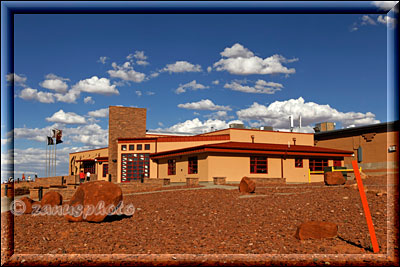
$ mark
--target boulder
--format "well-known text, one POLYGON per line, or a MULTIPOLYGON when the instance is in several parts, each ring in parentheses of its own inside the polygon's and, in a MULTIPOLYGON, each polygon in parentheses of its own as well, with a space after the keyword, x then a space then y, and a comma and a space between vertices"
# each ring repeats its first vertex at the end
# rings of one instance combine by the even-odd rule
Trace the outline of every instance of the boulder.
MULTIPOLYGON (((19 201, 23 202, 25 206, 24 214, 31 214, 33 210, 32 207, 32 206, 34 202, 33 200, 27 197, 23 197, 19 199, 19 201)), ((22 211, 20 206, 19 206, 17 202, 15 209, 16 209, 16 211, 22 211)))
POLYGON ((324 177, 324 181, 326 185, 343 185, 346 183, 346 179, 344 178, 342 173, 338 171, 334 171, 336 172, 325 172, 324 177))
POLYGON ((239 185, 239 191, 242 193, 254 193, 255 191, 255 183, 254 181, 247 177, 243 177, 239 185))
POLYGON ((298 226, 297 229, 295 236, 296 238, 301 240, 310 239, 316 239, 333 238, 337 236, 338 226, 335 224, 330 222, 312 221, 308 221, 310 222, 305 222, 298 226))
POLYGON ((41 202, 41 206, 50 205, 48 206, 54 207, 52 206, 62 205, 62 195, 57 192, 53 191, 50 191, 43 195, 41 202))
POLYGON ((100 222, 104 220, 106 216, 114 211, 120 204, 123 198, 121 188, 116 184, 106 181, 91 181, 80 185, 75 192, 68 204, 69 206, 69 213, 65 215, 66 219, 69 221, 77 222, 81 221, 96 222, 100 222))

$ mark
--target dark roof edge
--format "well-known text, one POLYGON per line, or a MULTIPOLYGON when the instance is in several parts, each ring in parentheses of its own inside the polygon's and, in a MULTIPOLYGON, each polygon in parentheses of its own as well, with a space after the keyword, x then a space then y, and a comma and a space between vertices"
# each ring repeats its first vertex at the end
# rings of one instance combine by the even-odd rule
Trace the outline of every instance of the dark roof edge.
POLYGON ((334 130, 314 133, 314 138, 315 140, 319 140, 321 138, 335 137, 342 134, 345 135, 359 134, 363 133, 380 131, 381 132, 386 132, 399 131, 399 120, 396 121, 380 123, 362 126, 343 129, 334 130))

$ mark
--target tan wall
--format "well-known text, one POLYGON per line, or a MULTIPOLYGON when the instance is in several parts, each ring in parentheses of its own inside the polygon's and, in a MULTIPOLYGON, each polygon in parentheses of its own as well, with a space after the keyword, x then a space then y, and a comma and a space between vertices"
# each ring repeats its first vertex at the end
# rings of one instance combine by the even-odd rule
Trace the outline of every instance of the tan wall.
POLYGON ((170 178, 172 182, 186 182, 186 178, 195 177, 199 178, 199 181, 209 181, 209 169, 207 159, 207 155, 203 154, 198 155, 198 174, 188 174, 188 157, 192 156, 185 156, 173 158, 176 159, 176 175, 168 175, 168 159, 159 159, 159 172, 160 178, 170 178))
MULTIPOLYGON (((83 170, 83 163, 81 162, 76 162, 77 160, 90 159, 94 159, 97 157, 108 157, 108 148, 103 148, 99 149, 85 151, 72 153, 70 153, 69 158, 69 172, 70 176, 72 171, 73 171, 75 176, 75 174, 79 174, 80 170, 83 170)), ((96 174, 99 174, 98 169, 99 165, 97 163, 96 165, 96 174)), ((101 170, 101 174, 102 172, 102 166, 100 164, 101 170)))
MULTIPOLYGON (((345 157, 344 165, 351 166, 351 160, 357 160, 357 150, 360 145, 362 147, 363 155, 363 159, 361 163, 366 167, 369 166, 368 163, 383 163, 375 165, 376 166, 383 165, 387 162, 398 162, 398 132, 388 132, 386 133, 377 133, 372 140, 373 141, 368 142, 361 136, 356 136, 339 138, 327 140, 323 140, 317 141, 316 146, 323 147, 353 151, 354 151, 354 157, 345 157), (397 152, 388 153, 388 147, 393 145, 397 145, 397 152)), ((373 168, 374 168, 374 165, 369 165, 373 168)))
POLYGON ((253 134, 255 143, 263 143, 284 144, 288 144, 289 141, 292 146, 294 143, 293 138, 296 138, 296 145, 309 145, 314 146, 314 135, 312 134, 297 133, 283 132, 267 131, 255 130, 250 130, 230 129, 231 141, 244 142, 253 142, 251 137, 253 134))
POLYGON ((228 155, 214 155, 209 155, 209 178, 211 182, 214 177, 226 177, 227 182, 238 182, 245 176, 252 178, 281 178, 281 159, 269 157, 268 160, 268 174, 256 174, 250 173, 250 156, 236 155, 232 154, 228 155))
POLYGON ((283 169, 284 174, 284 178, 286 178, 286 182, 289 183, 297 183, 302 182, 300 183, 308 182, 309 159, 303 159, 303 167, 301 168, 296 168, 295 165, 295 159, 293 158, 287 158, 283 160, 284 171, 283 169))

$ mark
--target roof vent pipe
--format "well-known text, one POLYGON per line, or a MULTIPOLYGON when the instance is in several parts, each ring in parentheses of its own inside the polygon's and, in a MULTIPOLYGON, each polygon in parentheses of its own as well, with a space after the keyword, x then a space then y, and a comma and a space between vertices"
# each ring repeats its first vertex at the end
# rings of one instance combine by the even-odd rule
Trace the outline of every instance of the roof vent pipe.
POLYGON ((254 137, 255 139, 254 135, 251 135, 252 143, 254 143, 254 137))
POLYGON ((290 126, 290 131, 292 132, 294 127, 293 126, 293 115, 291 115, 289 116, 290 126))
POLYGON ((299 116, 299 128, 303 127, 302 126, 301 116, 299 116))
POLYGON ((290 148, 290 141, 288 141, 288 148, 290 148))

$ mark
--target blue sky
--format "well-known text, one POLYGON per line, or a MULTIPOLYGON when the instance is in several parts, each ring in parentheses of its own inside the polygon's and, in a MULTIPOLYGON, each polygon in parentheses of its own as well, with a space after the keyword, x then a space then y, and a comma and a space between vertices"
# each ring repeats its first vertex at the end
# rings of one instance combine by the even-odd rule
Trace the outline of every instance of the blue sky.
MULTIPOLYGON (((43 175, 45 140, 51 128, 64 130, 63 144, 57 146, 59 157, 57 175, 68 174, 68 152, 107 146, 108 118, 104 109, 111 105, 117 105, 147 108, 147 129, 198 133, 215 129, 226 128, 229 122, 240 121, 250 127, 269 125, 278 130, 288 130, 288 115, 295 115, 295 127, 298 116, 302 116, 302 131, 311 132, 315 123, 326 121, 337 122, 337 128, 357 126, 387 121, 387 33, 396 27, 382 15, 368 14, 309 15, 305 14, 274 15, 270 14, 248 15, 176 15, 120 14, 116 15, 50 14, 17 14, 14 18, 14 106, 14 120, 15 171, 18 178, 22 172, 43 175)), ((2 133, 2 146, 10 138, 2 133)), ((12 74, 6 78, 12 83, 12 74)))

